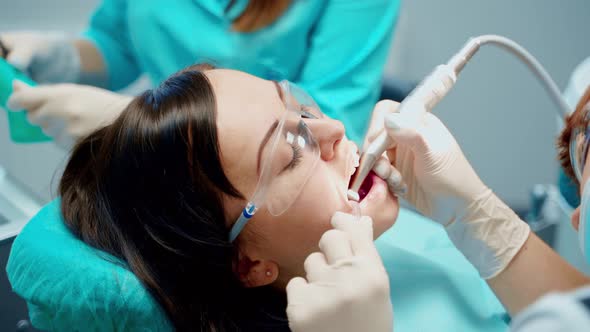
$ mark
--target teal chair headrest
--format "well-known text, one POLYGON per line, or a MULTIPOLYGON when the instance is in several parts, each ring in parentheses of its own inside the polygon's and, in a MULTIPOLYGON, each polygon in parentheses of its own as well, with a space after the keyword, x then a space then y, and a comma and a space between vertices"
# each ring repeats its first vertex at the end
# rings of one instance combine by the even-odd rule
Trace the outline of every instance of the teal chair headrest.
POLYGON ((173 330, 163 311, 157 303, 132 272, 115 258, 82 242, 71 233, 65 225, 60 212, 60 200, 58 199, 45 206, 24 228, 13 243, 7 266, 8 277, 15 292, 26 300, 32 324, 40 330, 60 331, 81 330, 88 331, 169 331, 173 330))

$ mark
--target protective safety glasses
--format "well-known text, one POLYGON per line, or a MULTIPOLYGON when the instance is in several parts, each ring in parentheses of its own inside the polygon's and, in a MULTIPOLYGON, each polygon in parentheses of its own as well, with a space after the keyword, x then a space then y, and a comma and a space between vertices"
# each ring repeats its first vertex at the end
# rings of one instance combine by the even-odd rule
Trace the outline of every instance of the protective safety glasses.
POLYGON ((287 210, 297 198, 312 172, 320 156, 319 147, 304 119, 320 119, 324 117, 314 100, 304 91, 288 81, 277 82, 279 92, 286 111, 276 125, 267 142, 262 148, 258 173, 259 177, 255 192, 231 229, 229 239, 231 243, 236 239, 246 224, 260 208, 264 206, 272 216, 278 216, 287 210))
POLYGON ((573 129, 570 139, 570 144, 569 148, 571 163, 574 173, 580 185, 584 185, 582 182, 582 177, 587 155, 590 145, 590 103, 581 111, 584 112, 584 117, 587 121, 587 125, 578 127, 573 129))

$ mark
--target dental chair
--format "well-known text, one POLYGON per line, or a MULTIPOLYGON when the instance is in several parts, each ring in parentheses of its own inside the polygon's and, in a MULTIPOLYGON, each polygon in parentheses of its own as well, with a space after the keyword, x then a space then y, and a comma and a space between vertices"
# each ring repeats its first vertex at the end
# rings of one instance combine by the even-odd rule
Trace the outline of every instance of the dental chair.
POLYGON ((24 228, 13 244, 7 267, 7 273, 14 291, 27 302, 31 323, 36 329, 52 331, 172 331, 173 329, 164 312, 132 272, 124 268, 124 264, 108 254, 90 247, 75 237, 66 227, 60 214, 60 200, 55 200, 43 208, 24 228))

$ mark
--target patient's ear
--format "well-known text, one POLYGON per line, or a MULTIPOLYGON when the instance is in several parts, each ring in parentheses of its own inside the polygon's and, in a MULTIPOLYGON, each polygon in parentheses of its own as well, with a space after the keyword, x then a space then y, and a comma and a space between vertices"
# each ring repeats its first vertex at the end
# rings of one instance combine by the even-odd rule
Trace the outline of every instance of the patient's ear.
POLYGON ((278 266, 275 262, 268 260, 251 258, 244 254, 240 254, 236 268, 236 272, 240 280, 246 288, 265 286, 273 283, 278 277, 278 273, 279 271, 278 266))

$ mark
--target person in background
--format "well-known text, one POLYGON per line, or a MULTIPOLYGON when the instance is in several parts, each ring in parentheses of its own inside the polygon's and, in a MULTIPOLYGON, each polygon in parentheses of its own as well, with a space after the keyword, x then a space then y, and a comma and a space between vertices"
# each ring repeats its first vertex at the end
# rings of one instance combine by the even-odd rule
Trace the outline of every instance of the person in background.
POLYGON ((352 139, 358 142, 364 132, 371 110, 379 95, 382 73, 400 6, 400 0, 343 1, 339 0, 299 1, 285 0, 180 0, 168 3, 127 0, 104 0, 94 13, 87 28, 79 37, 72 39, 61 33, 37 32, 0 32, 0 40, 4 47, 6 59, 45 86, 33 88, 15 81, 13 96, 9 101, 9 109, 27 109, 30 121, 43 127, 45 132, 68 147, 73 141, 114 120, 132 98, 117 93, 145 73, 154 86, 173 73, 191 64, 204 61, 212 63, 219 67, 244 71, 262 78, 279 80, 286 79, 296 83, 310 93, 325 113, 343 121, 352 139))

